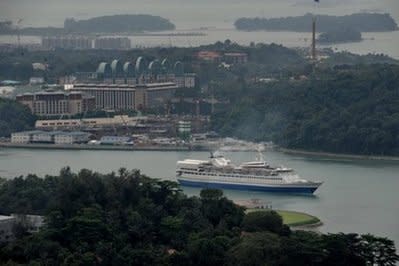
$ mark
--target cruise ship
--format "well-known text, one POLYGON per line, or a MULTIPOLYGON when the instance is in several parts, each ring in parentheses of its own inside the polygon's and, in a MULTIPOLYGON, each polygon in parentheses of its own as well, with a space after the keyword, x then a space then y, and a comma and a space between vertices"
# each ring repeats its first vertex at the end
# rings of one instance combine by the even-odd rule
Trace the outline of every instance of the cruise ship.
POLYGON ((211 155, 210 160, 201 160, 187 159, 177 162, 177 168, 176 172, 178 182, 184 186, 189 186, 209 188, 233 189, 272 192, 295 193, 301 193, 312 194, 323 182, 310 181, 302 179, 290 168, 280 167, 273 167, 263 160, 259 160, 251 162, 245 162, 238 166, 234 165, 232 162, 221 155, 211 155))

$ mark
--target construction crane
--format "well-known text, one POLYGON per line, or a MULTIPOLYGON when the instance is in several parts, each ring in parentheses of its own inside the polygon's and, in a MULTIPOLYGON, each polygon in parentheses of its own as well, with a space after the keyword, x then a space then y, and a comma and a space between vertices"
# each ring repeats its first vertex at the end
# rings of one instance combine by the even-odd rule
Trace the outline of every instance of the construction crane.
MULTIPOLYGON (((315 61, 317 60, 316 49, 316 16, 315 11, 314 13, 313 11, 312 24, 312 39, 311 56, 312 60, 315 61)), ((315 5, 314 11, 316 10, 317 5, 319 2, 319 0, 314 0, 314 7, 315 5)))
POLYGON ((17 41, 18 48, 22 47, 21 46, 20 33, 20 26, 23 20, 24 19, 19 18, 21 19, 18 19, 16 25, 17 41))

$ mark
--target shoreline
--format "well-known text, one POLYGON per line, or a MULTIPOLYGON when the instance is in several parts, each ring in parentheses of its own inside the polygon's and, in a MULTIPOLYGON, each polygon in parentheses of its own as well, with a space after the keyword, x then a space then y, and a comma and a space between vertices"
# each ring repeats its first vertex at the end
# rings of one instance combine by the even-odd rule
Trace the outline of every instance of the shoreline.
POLYGON ((34 144, 30 143, 28 144, 24 144, 10 143, 0 142, 0 147, 7 148, 32 149, 46 149, 51 150, 49 149, 60 150, 104 150, 127 151, 188 151, 193 150, 193 147, 187 146, 162 146, 156 145, 134 146, 110 145, 99 145, 77 144, 34 144))
POLYGON ((265 208, 267 209, 253 208, 247 208, 246 213, 254 212, 271 211, 275 211, 283 218, 283 222, 291 228, 291 229, 296 230, 313 230, 317 229, 323 225, 323 222, 317 217, 304 212, 295 211, 287 210, 274 209, 270 208, 271 209, 265 208), (290 216, 298 216, 294 218, 287 217, 290 216))
POLYGON ((399 161, 399 157, 391 156, 387 156, 365 155, 348 154, 338 153, 320 152, 301 150, 291 149, 276 147, 275 151, 281 152, 286 154, 295 155, 317 156, 321 156, 330 158, 343 159, 353 159, 366 160, 387 161, 399 161))
MULTIPOLYGON (((210 151, 209 147, 197 145, 189 146, 172 146, 152 145, 134 146, 112 145, 100 145, 78 144, 56 144, 34 143, 20 143, 0 142, 0 147, 5 148, 30 149, 43 149, 66 150, 104 150, 127 151, 210 151)), ((344 159, 370 160, 379 161, 399 161, 399 157, 391 156, 360 155, 352 154, 345 154, 324 152, 320 152, 301 150, 290 149, 278 147, 276 147, 272 150, 291 155, 318 156, 322 156, 327 158, 344 159)), ((243 151, 247 150, 236 150, 229 150, 230 152, 243 151)))

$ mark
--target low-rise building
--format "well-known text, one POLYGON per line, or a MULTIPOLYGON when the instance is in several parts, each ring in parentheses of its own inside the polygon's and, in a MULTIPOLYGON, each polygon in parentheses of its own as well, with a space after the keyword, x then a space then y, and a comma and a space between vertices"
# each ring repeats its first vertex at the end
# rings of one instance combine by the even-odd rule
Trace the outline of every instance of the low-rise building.
POLYGON ((14 143, 29 143, 33 140, 33 136, 36 134, 42 133, 44 131, 35 130, 34 131, 30 131, 16 132, 11 134, 11 142, 14 143))
POLYGON ((44 131, 42 131, 32 135, 32 137, 31 142, 36 143, 55 143, 55 138, 58 134, 62 134, 64 132, 58 131, 52 131, 48 132, 44 131))
POLYGON ((57 144, 68 144, 83 143, 87 143, 89 140, 90 134, 85 132, 75 131, 77 132, 63 132, 58 134, 54 136, 54 143, 57 144))

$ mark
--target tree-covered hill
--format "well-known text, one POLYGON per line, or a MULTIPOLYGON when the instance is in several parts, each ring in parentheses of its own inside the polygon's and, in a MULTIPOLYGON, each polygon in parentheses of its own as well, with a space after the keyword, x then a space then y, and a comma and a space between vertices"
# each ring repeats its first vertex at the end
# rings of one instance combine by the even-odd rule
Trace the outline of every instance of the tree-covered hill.
POLYGON ((12 132, 27 130, 33 128, 36 120, 36 118, 31 112, 28 107, 22 105, 14 101, 10 100, 2 99, 0 97, 0 137, 9 137, 12 132))
MULTIPOLYGON (((361 32, 395 31, 398 27, 394 19, 389 14, 367 13, 358 13, 344 16, 316 15, 317 25, 317 31, 323 32, 335 30, 345 27, 345 28, 349 27, 361 32)), ((239 30, 254 31, 252 30, 287 31, 310 32, 313 15, 308 13, 302 16, 295 17, 273 18, 268 19, 266 18, 239 18, 235 23, 235 27, 239 30)))
POLYGON ((58 176, 49 176, 42 178, 32 175, 21 177, 6 181, 0 179, 0 214, 19 213, 33 213, 45 215, 46 226, 37 233, 28 233, 22 225, 14 227, 14 231, 17 238, 9 243, 0 243, 0 265, 182 265, 186 266, 245 265, 316 265, 394 265, 398 260, 394 244, 391 240, 370 235, 344 234, 331 234, 325 235, 299 231, 292 232, 282 221, 281 217, 274 211, 253 212, 245 215, 243 208, 236 205, 228 199, 218 190, 202 190, 199 197, 188 197, 182 193, 176 183, 151 179, 140 174, 139 170, 129 171, 122 169, 118 173, 102 174, 83 169, 77 175, 65 167, 58 176))
POLYGON ((66 19, 64 24, 64 28, 66 32, 80 33, 101 33, 115 33, 132 32, 153 31, 172 30, 176 27, 170 21, 164 18, 158 16, 146 15, 114 15, 112 16, 107 16, 97 17, 85 20, 66 19))
POLYGON ((230 107, 215 114, 212 119, 213 129, 225 135, 229 135, 247 139, 264 140, 272 140, 284 147, 290 148, 332 152, 381 155, 399 155, 399 66, 393 65, 372 65, 368 66, 338 66, 332 69, 318 69, 305 80, 285 80, 268 84, 250 84, 240 90, 239 96, 225 89, 221 94, 229 96, 232 102, 230 107))
POLYGON ((340 43, 351 42, 357 42, 362 40, 362 35, 360 31, 350 28, 341 28, 339 29, 338 29, 326 32, 320 34, 317 41, 322 44, 340 43))

